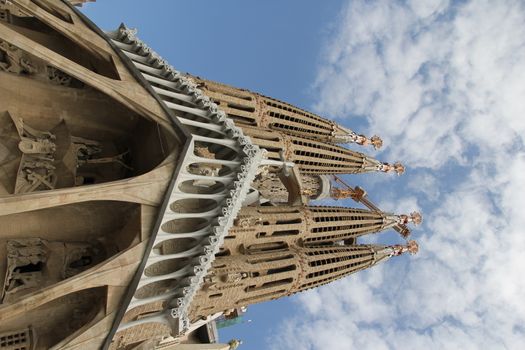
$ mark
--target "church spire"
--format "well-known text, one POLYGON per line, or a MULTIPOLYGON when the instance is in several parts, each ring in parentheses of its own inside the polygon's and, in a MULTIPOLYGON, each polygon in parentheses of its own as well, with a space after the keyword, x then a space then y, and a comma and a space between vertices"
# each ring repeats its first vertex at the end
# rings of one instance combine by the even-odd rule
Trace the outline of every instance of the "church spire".
POLYGON ((191 78, 197 82, 198 86, 220 106, 237 125, 249 125, 283 132, 287 134, 324 142, 331 144, 344 143, 354 143, 365 146, 370 145, 377 149, 381 148, 383 142, 381 138, 376 135, 369 137, 358 133, 335 122, 282 101, 253 92, 224 84, 195 77, 191 78))
POLYGON ((335 245, 321 245, 309 247, 284 246, 276 250, 266 250, 256 253, 247 253, 222 256, 218 256, 214 262, 212 268, 204 279, 202 287, 197 294, 189 312, 191 319, 196 320, 218 312, 278 298, 330 283, 334 281, 374 266, 394 256, 399 256, 406 253, 413 254, 418 253, 418 244, 414 241, 410 241, 405 245, 376 245, 360 244, 345 246, 335 245))
MULTIPOLYGON (((344 207, 312 206, 299 207, 295 206, 282 205, 280 206, 254 206, 242 208, 233 226, 230 230, 223 246, 224 251, 233 254, 241 252, 248 254, 253 254, 274 249, 281 249, 286 246, 298 246, 302 247, 331 244, 337 244, 334 242, 354 243, 361 236, 379 233, 391 228, 403 227, 410 222, 420 222, 421 215, 415 212, 409 215, 396 215, 373 210, 344 207)), ((403 237, 409 237, 407 232, 403 237)))
POLYGON ((286 161, 293 162, 302 174, 355 174, 373 172, 395 172, 399 175, 406 171, 402 164, 397 162, 393 164, 382 162, 362 153, 337 145, 287 134, 283 132, 244 125, 240 125, 245 135, 250 137, 253 143, 267 150, 267 155, 269 159, 280 161, 284 160, 286 161))
POLYGON ((371 245, 361 244, 346 246, 322 246, 303 249, 303 259, 307 265, 302 281, 297 291, 301 291, 327 284, 334 281, 348 276, 352 274, 374 266, 389 259, 394 256, 399 256, 407 253, 412 254, 416 254, 419 248, 416 241, 411 240, 405 245, 371 245), (327 253, 331 256, 329 258, 325 257, 327 253))

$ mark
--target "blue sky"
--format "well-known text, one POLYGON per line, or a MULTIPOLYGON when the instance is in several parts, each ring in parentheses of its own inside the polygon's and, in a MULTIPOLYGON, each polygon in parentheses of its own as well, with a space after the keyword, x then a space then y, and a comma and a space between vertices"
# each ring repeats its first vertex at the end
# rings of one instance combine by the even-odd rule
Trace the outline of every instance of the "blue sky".
MULTIPOLYGON (((409 170, 401 177, 382 174, 347 177, 350 183, 366 187, 371 198, 386 210, 400 213, 420 209, 424 215, 424 225, 412 233, 422 248, 417 256, 392 259, 387 264, 301 295, 250 307, 247 317, 254 322, 221 331, 222 341, 239 336, 247 349, 424 349, 514 349, 525 343, 525 266, 523 262, 525 217, 523 211, 525 160, 525 8, 522 1, 455 1, 440 0, 388 1, 242 0, 208 1, 164 1, 100 0, 82 10, 103 29, 115 29, 120 22, 139 29, 139 37, 181 71, 246 88, 313 110, 360 132, 382 135, 386 145, 381 152, 367 151, 383 161, 403 161, 409 170)), ((401 242, 394 232, 387 232, 369 239, 385 243, 401 242)))

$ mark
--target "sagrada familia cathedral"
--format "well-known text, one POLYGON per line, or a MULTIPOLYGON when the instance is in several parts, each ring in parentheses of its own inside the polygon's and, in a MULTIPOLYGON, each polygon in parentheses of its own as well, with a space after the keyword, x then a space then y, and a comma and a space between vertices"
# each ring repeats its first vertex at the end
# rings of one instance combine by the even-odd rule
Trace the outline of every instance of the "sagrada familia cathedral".
POLYGON ((366 154, 382 145, 381 138, 364 136, 322 117, 273 98, 182 73, 171 66, 123 25, 113 32, 102 32, 74 6, 85 1, 37 0, 0 0, 0 350, 95 349, 233 349, 238 345, 202 341, 197 331, 235 310, 321 286, 406 253, 417 253, 418 243, 409 239, 409 224, 420 224, 420 213, 401 214, 383 212, 370 201, 363 189, 346 184, 337 174, 361 176, 376 171, 391 177, 404 172, 403 164, 382 162, 366 154), (407 241, 406 245, 362 244, 359 237, 394 229, 407 241), (313 200, 353 198, 358 207, 312 205, 313 200))

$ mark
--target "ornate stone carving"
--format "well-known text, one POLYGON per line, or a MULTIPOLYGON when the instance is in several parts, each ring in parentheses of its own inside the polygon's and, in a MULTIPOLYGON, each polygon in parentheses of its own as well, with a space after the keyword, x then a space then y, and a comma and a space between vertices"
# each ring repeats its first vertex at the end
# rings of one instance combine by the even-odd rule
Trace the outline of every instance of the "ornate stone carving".
POLYGON ((386 256, 386 258, 394 256, 399 256, 405 253, 408 253, 412 255, 417 254, 419 250, 419 244, 414 240, 408 241, 406 246, 400 245, 395 245, 383 247, 375 253, 377 257, 376 261, 382 260, 380 259, 386 256))
POLYGON ((8 43, 0 40, 0 69, 9 72, 17 74, 32 74, 36 72, 35 66, 25 57, 23 57, 23 53, 20 49, 15 46, 8 43))
POLYGON ((54 67, 48 66, 47 69, 48 78, 53 84, 65 86, 70 86, 73 80, 73 78, 67 74, 58 69, 54 67))
POLYGON ((88 243, 66 243, 65 246, 67 253, 64 259, 64 264, 62 274, 62 278, 65 279, 73 276, 83 271, 101 261, 106 256, 99 241, 92 244, 88 243))
POLYGON ((103 151, 102 146, 99 142, 92 140, 86 139, 81 137, 71 136, 71 140, 76 151, 77 161, 77 167, 87 164, 97 164, 116 163, 125 168, 129 170, 134 170, 129 166, 125 163, 125 156, 130 153, 127 151, 121 153, 114 156, 100 157, 96 157, 103 151))
MULTIPOLYGON (((197 175, 217 177, 222 166, 212 163, 199 163, 194 166, 197 175)), ((210 159, 216 159, 214 153, 210 151, 208 147, 200 143, 196 143, 194 150, 195 154, 199 157, 210 159)), ((216 182, 212 180, 194 180, 193 183, 196 186, 205 187, 209 187, 214 186, 216 182)))
MULTIPOLYGON (((398 227, 405 228, 408 223, 412 223, 415 225, 419 225, 422 221, 422 215, 418 212, 414 211, 409 215, 403 214, 399 215, 391 214, 383 214, 383 229, 398 227)), ((409 229, 404 229, 399 232, 403 237, 407 238, 410 233, 409 229)))
POLYGON ((262 219, 263 218, 250 216, 251 217, 237 218, 235 221, 234 225, 240 227, 244 228, 248 228, 252 226, 259 225, 262 223, 262 219))
MULTIPOLYGON (((56 68, 48 65, 42 60, 27 53, 15 46, 7 42, 0 40, 0 69, 7 72, 22 75, 29 75, 33 78, 43 81, 49 82, 56 85, 71 87, 76 88, 80 88, 84 86, 82 82, 76 79, 56 68)), ((10 15, 9 11, 0 9, 0 20, 5 20, 7 21, 10 15)))
POLYGON ((400 215, 400 224, 404 224, 405 225, 411 222, 415 225, 417 225, 421 224, 422 220, 422 216, 419 212, 415 211, 408 215, 404 214, 400 215))
POLYGON ((366 172, 367 171, 373 171, 386 172, 384 173, 390 172, 394 172, 398 175, 402 175, 405 171, 405 167, 399 162, 392 164, 379 161, 370 157, 365 157, 364 162, 362 166, 362 170, 366 172))
POLYGON ((261 179, 267 177, 270 173, 270 166, 268 165, 264 165, 260 167, 259 168, 257 172, 256 179, 261 179))
POLYGON ((249 277, 249 273, 245 272, 231 271, 233 272, 225 272, 217 274, 213 273, 203 278, 204 288, 212 290, 222 290, 229 287, 239 283, 243 280, 249 277))
POLYGON ((301 194, 306 196, 311 197, 315 195, 315 191, 311 188, 304 188, 306 189, 302 189, 301 194))
POLYGON ((398 175, 402 175, 405 171, 405 167, 399 162, 397 162, 393 164, 386 163, 382 163, 379 167, 378 170, 384 172, 394 172, 398 175))
POLYGON ((7 243, 7 271, 1 298, 4 302, 12 295, 22 290, 39 286, 42 281, 42 266, 46 263, 48 256, 48 250, 46 246, 46 241, 39 238, 30 238, 26 239, 9 240, 7 243))
POLYGON ((55 173, 54 156, 56 149, 55 136, 49 132, 40 131, 31 127, 24 123, 23 119, 11 117, 18 131, 20 137, 20 141, 18 147, 23 154, 20 164, 15 186, 15 193, 25 193, 39 190, 54 189, 57 181, 57 177, 55 173))

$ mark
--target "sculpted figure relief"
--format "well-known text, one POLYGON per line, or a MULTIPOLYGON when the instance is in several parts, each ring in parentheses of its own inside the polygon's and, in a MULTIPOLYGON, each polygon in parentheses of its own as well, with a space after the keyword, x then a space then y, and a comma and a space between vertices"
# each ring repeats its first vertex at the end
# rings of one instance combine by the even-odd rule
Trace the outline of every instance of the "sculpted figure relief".
MULTIPOLYGON (((219 175, 219 172, 222 166, 212 163, 197 163, 199 164, 193 167, 196 172, 196 174, 206 176, 211 176, 215 177, 219 175)), ((210 159, 216 159, 215 154, 210 151, 207 146, 197 143, 196 142, 194 153, 199 157, 210 159)), ((194 180, 193 183, 196 186, 205 187, 209 187, 214 186, 216 182, 212 180, 194 180)))
POLYGON ((48 251, 46 245, 46 241, 39 238, 30 238, 28 239, 23 239, 9 240, 7 243, 7 272, 1 297, 3 302, 8 301, 10 296, 22 290, 38 286, 42 278, 42 266, 46 263, 48 256, 48 251))
POLYGON ((36 72, 36 68, 34 66, 27 58, 23 57, 22 51, 16 47, 4 41, 0 41, 0 69, 10 73, 21 74, 32 74, 36 72))

